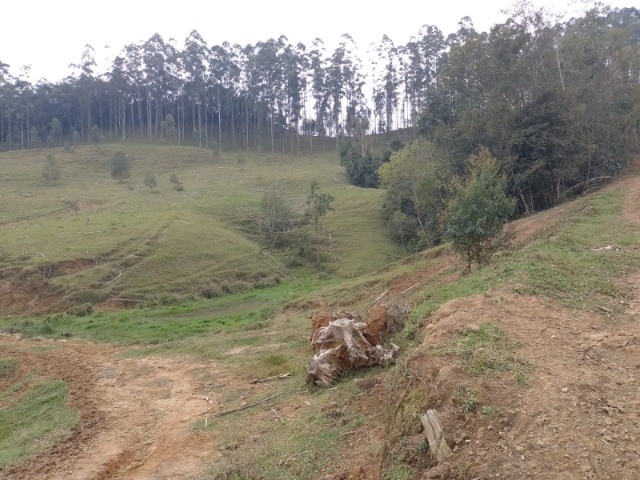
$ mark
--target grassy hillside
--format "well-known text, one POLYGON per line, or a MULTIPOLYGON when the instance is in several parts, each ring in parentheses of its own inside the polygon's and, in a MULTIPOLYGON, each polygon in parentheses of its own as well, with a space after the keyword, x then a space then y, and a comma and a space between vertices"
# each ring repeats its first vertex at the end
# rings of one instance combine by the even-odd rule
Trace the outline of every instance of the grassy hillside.
POLYGON ((30 288, 28 293, 49 299, 41 308, 63 309, 78 303, 101 303, 114 298, 150 302, 201 296, 202 292, 224 293, 250 288, 258 282, 288 281, 306 273, 328 272, 332 276, 354 276, 380 267, 399 254, 397 247, 390 242, 378 217, 381 191, 355 189, 345 184, 342 170, 333 152, 299 157, 249 153, 217 154, 196 148, 108 144, 104 145, 3 153, 0 157, 2 172, 0 179, 0 265, 4 278, 18 288, 30 288), (255 222, 262 214, 261 201, 267 191, 277 188, 296 212, 302 213, 311 180, 318 180, 321 190, 335 196, 334 211, 321 221, 321 232, 326 262, 318 268, 296 269, 288 265, 304 263, 295 261, 296 251, 263 250, 255 222), (110 160, 119 149, 133 160, 131 178, 123 184, 110 178, 110 160), (55 185, 46 185, 41 175, 47 153, 52 153, 61 167, 61 180, 55 185), (147 172, 155 174, 159 186, 152 191, 143 184, 147 172), (185 190, 176 192, 169 180, 173 174, 179 178, 185 190))
POLYGON ((46 150, 2 156, 2 228, 3 278, 0 288, 10 309, 50 294, 100 304, 104 310, 81 317, 61 314, 0 317, 1 338, 0 405, 8 408, 0 426, 14 445, 27 445, 42 437, 37 449, 13 448, 0 461, 0 473, 8 478, 28 478, 41 469, 113 476, 150 465, 173 478, 244 479, 388 478, 405 480, 427 478, 484 478, 498 473, 504 478, 572 478, 609 469, 615 478, 627 478, 640 467, 632 442, 622 452, 614 440, 600 444, 601 432, 617 429, 628 439, 639 436, 636 370, 640 361, 638 313, 640 308, 639 183, 634 173, 601 191, 509 225, 515 236, 510 248, 499 253, 490 265, 468 273, 446 245, 402 259, 397 248, 390 244, 376 215, 381 192, 348 187, 334 155, 298 157, 245 154, 242 168, 236 154, 216 157, 199 149, 137 146, 97 146, 54 152, 63 167, 60 185, 47 188, 39 177, 46 150), (312 354, 308 344, 311 314, 323 306, 364 314, 378 301, 408 305, 412 311, 403 329, 389 339, 403 348, 397 367, 348 373, 332 390, 312 391, 305 386, 305 367, 312 354), (276 185, 296 210, 302 210, 310 180, 336 197, 335 210, 321 221, 325 261, 319 271, 313 263, 294 267, 292 253, 262 248, 252 226, 264 192, 276 185), (456 452, 449 461, 435 467, 418 419, 427 408, 437 408, 445 436, 456 452), (119 147, 136 159, 130 184, 118 184, 109 177, 108 160, 119 147), (141 178, 150 169, 159 179, 158 193, 145 187, 141 178), (123 309, 107 298, 143 299, 138 308, 123 309), (119 421, 96 434, 98 413, 119 421), (167 180, 175 172, 185 189, 175 192, 167 180), (86 437, 112 447, 97 455, 86 437), (203 299, 205 288, 219 288, 221 295, 203 299), (35 394, 48 389, 50 401, 37 403, 35 394), (81 206, 77 216, 66 200, 77 200, 81 206), (22 287, 22 297, 10 292, 11 282, 22 287), (186 463, 196 470, 187 475, 178 468, 186 463), (62 437, 64 448, 50 448, 62 437))

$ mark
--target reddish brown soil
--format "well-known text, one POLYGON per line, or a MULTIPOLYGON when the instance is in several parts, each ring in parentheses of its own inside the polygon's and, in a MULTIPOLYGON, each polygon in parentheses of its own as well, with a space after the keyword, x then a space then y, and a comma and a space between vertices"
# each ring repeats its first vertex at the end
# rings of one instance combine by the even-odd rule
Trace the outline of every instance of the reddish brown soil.
POLYGON ((187 478, 197 475, 205 469, 215 442, 211 435, 192 429, 195 422, 204 421, 206 414, 216 406, 216 396, 206 397, 202 394, 202 382, 197 379, 204 371, 209 375, 216 369, 211 365, 203 365, 186 358, 122 358, 119 348, 103 345, 73 342, 26 341, 6 336, 0 339, 3 355, 19 359, 21 369, 16 375, 37 369, 42 377, 63 379, 70 388, 69 406, 79 411, 81 421, 70 437, 49 450, 24 463, 0 470, 0 478, 13 479, 154 479, 187 478), (51 348, 33 348, 44 346, 51 348))

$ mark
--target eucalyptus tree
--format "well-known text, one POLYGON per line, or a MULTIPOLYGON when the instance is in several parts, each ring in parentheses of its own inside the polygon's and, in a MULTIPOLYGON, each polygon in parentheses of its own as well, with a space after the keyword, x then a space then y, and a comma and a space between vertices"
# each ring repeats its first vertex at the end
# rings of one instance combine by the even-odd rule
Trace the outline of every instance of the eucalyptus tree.
POLYGON ((9 71, 10 65, 3 63, 0 59, 0 143, 8 141, 10 150, 11 149, 12 137, 12 129, 14 102, 15 93, 14 92, 14 81, 9 71))
POLYGON ((333 130, 336 140, 336 147, 339 151, 339 140, 344 135, 351 135, 355 130, 356 119, 359 109, 365 102, 363 92, 364 80, 361 61, 356 52, 356 43, 350 35, 343 33, 341 42, 334 51, 329 61, 326 89, 327 95, 330 100, 330 110, 332 118, 333 130), (348 117, 345 121, 345 113, 348 117))
POLYGON ((191 100, 192 114, 191 121, 195 132, 196 128, 198 132, 197 138, 199 147, 202 147, 202 143, 203 121, 204 127, 205 147, 208 147, 208 133, 206 109, 207 102, 206 95, 206 91, 207 73, 209 69, 209 60, 211 53, 206 43, 200 34, 194 29, 189 35, 185 41, 184 48, 180 55, 181 65, 185 73, 184 88, 185 93, 191 100), (203 115, 203 105, 206 110, 203 115))
POLYGON ((234 98, 239 85, 238 78, 240 75, 240 67, 238 64, 238 47, 232 45, 225 41, 220 45, 212 46, 211 55, 209 62, 208 81, 208 88, 211 92, 210 96, 215 99, 217 116, 218 132, 218 149, 222 152, 223 112, 224 108, 228 111, 229 127, 232 138, 232 147, 236 145, 235 118, 234 112, 235 106, 234 98))
POLYGON ((399 76, 404 85, 404 94, 405 112, 409 126, 415 126, 422 111, 426 97, 427 89, 435 80, 444 58, 446 45, 443 34, 435 25, 423 25, 416 37, 412 36, 406 45, 399 47, 400 61, 400 69, 399 76))
POLYGON ((94 48, 89 44, 86 43, 79 63, 70 65, 75 71, 72 75, 72 80, 79 92, 80 101, 81 105, 80 110, 80 136, 82 140, 89 140, 90 131, 93 123, 92 107, 93 103, 95 77, 94 76, 94 69, 96 65, 94 48), (84 116, 86 111, 86 117, 84 116))
POLYGON ((374 111, 378 120, 377 127, 379 132, 388 132, 392 130, 394 126, 394 114, 397 111, 399 94, 398 89, 400 83, 398 76, 398 62, 399 64, 398 51, 393 42, 387 35, 383 35, 381 42, 376 48, 376 68, 377 72, 374 72, 374 86, 373 90, 374 98, 374 111))
MULTIPOLYGON (((294 134, 296 142, 296 152, 299 147, 299 133, 303 107, 305 103, 305 93, 307 89, 307 81, 306 72, 308 65, 306 54, 306 48, 304 44, 300 43, 296 45, 287 44, 282 52, 280 59, 283 65, 284 101, 285 99, 284 112, 284 135, 283 139, 286 140, 286 133, 289 131, 294 134)), ((283 154, 286 143, 283 141, 283 154)))
MULTIPOLYGON (((327 76, 327 63, 325 47, 322 39, 316 38, 312 44, 312 48, 309 52, 308 56, 309 62, 309 69, 308 74, 310 78, 309 82, 311 93, 313 100, 313 106, 315 114, 315 126, 314 130, 320 138, 326 136, 325 119, 328 113, 329 99, 326 86, 328 81, 327 76)), ((311 142, 311 148, 313 151, 313 145, 311 142)))
POLYGON ((178 80, 178 51, 171 43, 165 42, 157 32, 142 45, 142 50, 144 69, 144 82, 146 89, 146 104, 147 132, 149 139, 157 136, 160 129, 160 123, 168 109, 168 105, 176 99, 179 87, 178 80))

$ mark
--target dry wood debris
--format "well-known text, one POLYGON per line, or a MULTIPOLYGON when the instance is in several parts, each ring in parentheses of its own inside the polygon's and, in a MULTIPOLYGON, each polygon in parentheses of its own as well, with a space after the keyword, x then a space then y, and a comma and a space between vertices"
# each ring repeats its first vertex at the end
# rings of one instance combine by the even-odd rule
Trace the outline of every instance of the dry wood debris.
POLYGON ((367 321, 363 321, 360 316, 351 312, 339 312, 335 313, 323 311, 313 316, 311 344, 316 353, 307 368, 307 383, 329 388, 345 371, 376 365, 386 366, 394 362, 399 348, 392 344, 387 349, 381 345, 382 338, 398 327, 406 315, 406 310, 395 306, 390 307, 380 304, 373 307, 367 315, 367 321))

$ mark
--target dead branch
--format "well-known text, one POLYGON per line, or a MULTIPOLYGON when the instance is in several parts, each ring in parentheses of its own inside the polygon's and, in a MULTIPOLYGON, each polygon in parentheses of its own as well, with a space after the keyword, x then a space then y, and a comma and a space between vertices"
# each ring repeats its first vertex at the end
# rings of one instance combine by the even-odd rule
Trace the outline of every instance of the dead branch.
POLYGON ((403 294, 407 293, 419 285, 420 285, 421 282, 418 282, 416 283, 410 287, 401 292, 401 294, 403 294))
POLYGON ((259 401, 237 408, 230 410, 225 411, 215 414, 214 417, 219 417, 223 416, 251 408, 266 402, 275 398, 285 393, 281 391, 277 393, 259 401))
POLYGON ((286 374, 282 374, 269 377, 262 378, 258 378, 254 379, 249 382, 251 384, 256 384, 268 382, 274 380, 278 380, 285 379, 291 377, 292 373, 284 373, 286 374))
POLYGON ((124 269, 122 269, 118 275, 114 278, 106 283, 105 286, 106 286, 117 280, 121 276, 124 271, 124 269))
POLYGON ((596 177, 577 184, 564 191, 560 196, 560 198, 564 197, 565 196, 571 191, 583 185, 603 180, 611 180, 614 178, 611 176, 599 176, 601 177, 596 177))
POLYGON ((380 300, 388 293, 389 289, 386 289, 385 291, 372 302, 371 306, 373 306, 380 300))

